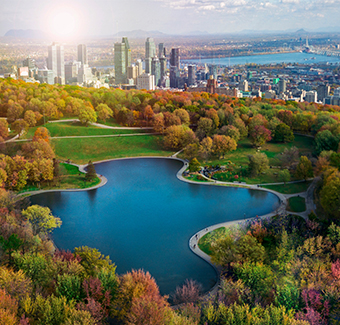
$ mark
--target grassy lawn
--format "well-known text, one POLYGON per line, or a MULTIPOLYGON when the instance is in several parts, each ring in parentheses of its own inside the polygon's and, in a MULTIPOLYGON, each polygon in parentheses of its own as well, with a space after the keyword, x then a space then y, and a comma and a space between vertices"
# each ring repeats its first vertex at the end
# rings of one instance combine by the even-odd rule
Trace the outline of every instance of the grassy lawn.
MULTIPOLYGON (((109 129, 101 128, 93 126, 85 126, 78 122, 72 123, 66 122, 61 123, 49 123, 42 125, 49 130, 51 137, 74 136, 102 135, 121 134, 146 133, 146 132, 150 133, 150 130, 129 130, 109 129)), ((29 131, 21 138, 32 138, 37 128, 38 127, 34 127, 29 129, 29 131)))
POLYGON ((306 209, 305 199, 302 197, 291 197, 290 199, 289 197, 287 209, 288 211, 297 212, 304 212, 306 209))
POLYGON ((211 243, 213 239, 226 233, 226 228, 224 227, 220 227, 211 232, 210 232, 199 239, 198 245, 201 250, 205 253, 209 255, 213 254, 212 253, 211 248, 211 243))
MULTIPOLYGON (((197 177, 201 175, 192 174, 194 175, 185 176, 184 178, 192 181, 201 182, 212 182, 204 178, 203 179, 200 179, 197 177)), ((202 176, 200 177, 202 178, 202 176)))
POLYGON ((108 159, 128 157, 149 156, 171 156, 174 152, 167 151, 162 148, 161 141, 162 137, 158 136, 134 136, 132 137, 95 138, 63 139, 52 139, 51 142, 55 149, 56 154, 59 159, 64 160, 70 159, 72 162, 81 163, 87 163, 89 160, 96 161, 108 159))
POLYGON ((58 182, 42 183, 40 187, 31 184, 26 186, 20 193, 39 190, 62 189, 80 189, 89 188, 96 185, 100 183, 100 179, 98 177, 92 181, 85 181, 85 173, 81 173, 78 168, 78 167, 64 163, 60 163, 60 176, 58 182))
POLYGON ((309 181, 305 182, 291 184, 281 185, 273 185, 264 186, 262 187, 266 188, 285 194, 291 194, 298 193, 306 191, 312 182, 313 181, 309 181))

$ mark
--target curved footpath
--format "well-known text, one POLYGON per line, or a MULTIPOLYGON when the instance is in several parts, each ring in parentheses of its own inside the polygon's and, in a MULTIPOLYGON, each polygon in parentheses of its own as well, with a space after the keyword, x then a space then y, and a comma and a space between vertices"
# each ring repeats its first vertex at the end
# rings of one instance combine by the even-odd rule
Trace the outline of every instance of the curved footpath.
MULTIPOLYGON (((94 162, 96 164, 115 160, 138 159, 156 158, 159 159, 169 159, 181 161, 183 164, 182 168, 177 172, 176 177, 181 181, 193 184, 209 186, 225 186, 225 185, 269 192, 277 196, 280 201, 280 205, 276 210, 265 215, 259 216, 260 219, 265 219, 278 214, 281 215, 286 215, 287 199, 293 196, 300 196, 306 198, 306 211, 302 213, 293 213, 306 218, 311 211, 315 209, 313 198, 314 189, 319 178, 315 178, 306 192, 285 195, 275 191, 253 185, 243 183, 239 185, 234 183, 217 181, 213 181, 207 178, 211 182, 201 183, 189 180, 183 177, 183 172, 187 169, 189 165, 187 161, 176 157, 177 153, 175 154, 169 157, 158 156, 130 157, 110 159, 94 162)), ((217 274, 218 280, 213 288, 205 294, 208 295, 216 292, 220 283, 220 270, 216 265, 211 262, 211 257, 199 249, 198 243, 201 238, 208 233, 216 229, 223 227, 231 227, 237 225, 241 225, 248 221, 252 220, 254 218, 249 218, 247 219, 241 219, 212 225, 195 233, 189 240, 189 247, 192 252, 210 264, 215 270, 217 274)), ((108 182, 105 176, 97 174, 101 181, 100 183, 93 187, 82 189, 67 189, 45 190, 40 190, 18 194, 18 196, 30 196, 42 193, 50 192, 75 191, 83 191, 92 190, 103 186, 108 182)), ((72 163, 72 165, 77 166, 81 172, 86 172, 87 164, 83 165, 78 165, 72 163)))

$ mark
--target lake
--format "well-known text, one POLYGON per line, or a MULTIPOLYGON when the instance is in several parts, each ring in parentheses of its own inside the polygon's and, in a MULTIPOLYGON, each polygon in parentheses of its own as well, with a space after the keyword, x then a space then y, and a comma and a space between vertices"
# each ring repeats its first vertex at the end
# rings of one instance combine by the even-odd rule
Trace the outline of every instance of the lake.
POLYGON ((209 290, 216 282, 216 274, 213 267, 191 252, 188 245, 189 238, 198 231, 211 225, 227 221, 243 219, 245 213, 247 218, 266 214, 276 209, 279 205, 279 198, 268 192, 236 188, 190 184, 177 179, 176 174, 183 165, 181 161, 169 159, 140 158, 134 159, 116 160, 95 165, 97 173, 104 175, 108 180, 107 185, 94 190, 74 192, 59 192, 39 194, 31 197, 32 203, 50 207, 54 215, 60 217, 63 223, 61 227, 53 232, 53 239, 59 248, 72 250, 83 245, 99 249, 103 254, 108 255, 117 266, 117 273, 121 274, 134 269, 143 269, 150 272, 157 282, 163 295, 172 292, 188 278, 196 280, 202 284, 205 291, 209 290))
POLYGON ((262 55, 243 56, 235 57, 210 58, 208 59, 182 60, 181 63, 208 64, 222 65, 225 66, 241 65, 253 63, 262 65, 266 64, 277 63, 291 63, 310 64, 323 62, 336 63, 340 62, 340 57, 312 54, 297 52, 293 53, 268 54, 262 55))

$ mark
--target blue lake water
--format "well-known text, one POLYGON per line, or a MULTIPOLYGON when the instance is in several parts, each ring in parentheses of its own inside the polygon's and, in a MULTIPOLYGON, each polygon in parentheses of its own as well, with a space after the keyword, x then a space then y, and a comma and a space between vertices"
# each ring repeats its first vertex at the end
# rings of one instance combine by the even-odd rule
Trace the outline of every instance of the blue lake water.
POLYGON ((171 293, 188 278, 195 279, 203 285, 204 290, 209 290, 216 281, 215 271, 210 265, 192 253, 188 246, 188 241, 193 234, 202 229, 214 224, 243 218, 245 213, 247 218, 268 213, 276 209, 279 204, 279 199, 271 193, 247 189, 189 184, 176 179, 176 173, 184 165, 179 161, 167 159, 146 158, 138 159, 117 160, 96 165, 96 172, 107 177, 108 183, 99 189, 79 192, 60 192, 39 194, 31 197, 32 203, 50 207, 54 215, 62 219, 62 227, 54 231, 53 237, 57 247, 71 250, 75 247, 84 245, 97 248, 117 265, 117 272, 121 274, 131 270, 140 268, 150 272, 157 282, 163 295, 171 293))
POLYGON ((182 60, 181 63, 210 64, 221 65, 226 66, 241 65, 253 63, 258 64, 285 63, 298 63, 303 64, 310 63, 308 64, 324 62, 335 63, 340 63, 340 57, 312 54, 297 52, 292 53, 288 53, 272 54, 260 55, 244 56, 234 57, 210 58, 204 59, 186 60, 182 60))

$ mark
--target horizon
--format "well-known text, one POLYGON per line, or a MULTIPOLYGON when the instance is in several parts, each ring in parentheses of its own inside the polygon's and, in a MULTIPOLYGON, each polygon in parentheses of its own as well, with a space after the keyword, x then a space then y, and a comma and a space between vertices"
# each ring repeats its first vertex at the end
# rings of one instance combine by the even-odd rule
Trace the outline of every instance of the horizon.
POLYGON ((340 24, 337 19, 340 12, 340 1, 316 0, 312 2, 305 0, 270 0, 266 1, 254 0, 229 0, 225 1, 209 0, 183 0, 179 1, 163 0, 148 0, 144 1, 134 0, 118 1, 70 0, 56 3, 52 1, 34 0, 27 2, 16 0, 10 1, 0 0, 2 11, 0 15, 0 35, 5 35, 8 30, 40 30, 59 41, 64 41, 82 38, 104 37, 111 36, 130 31, 160 32, 166 35, 180 35, 184 36, 237 34, 249 32, 268 33, 291 33, 303 29, 309 32, 329 32, 340 31, 340 24))

